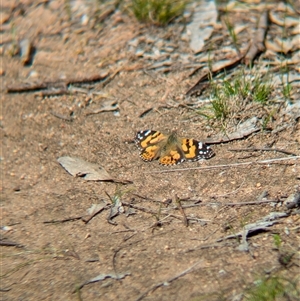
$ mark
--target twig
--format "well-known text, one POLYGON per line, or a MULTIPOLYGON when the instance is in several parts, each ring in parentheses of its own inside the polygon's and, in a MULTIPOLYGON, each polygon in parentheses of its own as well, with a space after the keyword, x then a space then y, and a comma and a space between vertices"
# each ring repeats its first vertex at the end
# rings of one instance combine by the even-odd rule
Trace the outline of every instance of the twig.
POLYGON ((23 245, 12 241, 6 240, 0 240, 0 246, 12 246, 20 248, 24 247, 23 245))
POLYGON ((122 279, 131 274, 128 272, 124 272, 126 273, 115 274, 117 273, 105 274, 101 274, 89 280, 84 282, 75 288, 72 292, 72 293, 76 293, 77 292, 85 286, 85 285, 105 280, 106 278, 110 278, 118 280, 122 279))
POLYGON ((154 211, 150 209, 146 209, 146 208, 135 205, 130 203, 124 202, 122 202, 123 205, 129 207, 131 207, 137 210, 143 211, 144 212, 149 213, 153 215, 157 215, 157 212, 154 211))
POLYGON ((101 74, 95 74, 87 76, 79 76, 75 78, 65 79, 67 80, 55 79, 51 80, 42 82, 34 83, 22 83, 14 85, 11 85, 7 86, 7 93, 30 92, 30 91, 41 90, 45 89, 50 90, 54 87, 62 89, 66 89, 67 86, 71 84, 77 84, 90 82, 94 82, 102 80, 107 77, 108 73, 105 73, 101 74))
MULTIPOLYGON (((50 96, 67 95, 72 94, 67 88, 66 86, 65 88, 57 89, 40 90, 40 91, 34 93, 35 96, 45 97, 46 96, 50 96)), ((23 92, 22 90, 21 92, 23 92)))
POLYGON ((118 111, 119 110, 119 106, 117 105, 115 106, 113 106, 108 108, 108 107, 100 109, 93 111, 86 112, 85 115, 86 116, 97 114, 104 112, 118 111))
POLYGON ((53 111, 49 112, 54 116, 58 118, 66 121, 71 121, 69 122, 73 121, 73 118, 71 116, 67 116, 57 113, 53 111))
POLYGON ((212 248, 216 248, 230 246, 233 244, 231 243, 222 243, 224 244, 217 243, 213 243, 215 244, 201 245, 191 249, 189 249, 185 251, 184 252, 184 253, 191 252, 198 250, 212 248))
POLYGON ((75 216, 77 217, 64 218, 66 219, 58 220, 52 220, 42 222, 45 224, 59 223, 63 223, 71 221, 75 221, 83 218, 81 217, 83 216, 75 216))
POLYGON ((257 161, 246 162, 229 164, 220 165, 216 165, 203 167, 183 168, 174 169, 154 170, 150 172, 144 172, 148 174, 159 173, 165 173, 182 171, 199 170, 221 169, 224 168, 232 168, 245 166, 259 164, 273 164, 277 162, 289 160, 296 160, 300 158, 300 156, 295 156, 293 157, 277 158, 273 159, 257 161))
POLYGON ((186 227, 188 227, 188 220, 184 211, 182 207, 181 202, 177 195, 175 195, 175 201, 183 217, 183 222, 186 227))
POLYGON ((104 206, 92 214, 88 216, 84 216, 81 218, 84 223, 86 224, 93 218, 101 212, 106 209, 110 208, 111 206, 112 205, 108 205, 104 206))
POLYGON ((278 200, 263 200, 261 201, 245 202, 228 203, 222 203, 222 205, 227 206, 238 206, 249 205, 253 205, 267 203, 277 203, 282 201, 278 200))
POLYGON ((139 301, 143 299, 149 292, 153 291, 162 286, 165 286, 178 279, 193 271, 196 267, 198 265, 204 261, 202 260, 201 260, 197 262, 189 268, 185 270, 177 275, 163 282, 158 283, 154 285, 138 297, 135 301, 139 301))
POLYGON ((289 155, 296 156, 296 154, 291 152, 280 149, 274 148, 242 148, 240 149, 229 149, 229 151, 240 152, 244 151, 248 152, 257 151, 271 151, 283 153, 289 155))

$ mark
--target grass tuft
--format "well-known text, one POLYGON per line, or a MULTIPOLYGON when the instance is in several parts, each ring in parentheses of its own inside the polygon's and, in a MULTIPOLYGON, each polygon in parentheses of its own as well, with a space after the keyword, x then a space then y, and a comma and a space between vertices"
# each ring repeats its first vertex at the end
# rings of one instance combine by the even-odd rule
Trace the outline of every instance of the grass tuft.
POLYGON ((271 85, 269 82, 262 82, 259 80, 255 80, 253 91, 253 100, 262 104, 266 104, 268 100, 272 90, 272 86, 271 85))
POLYGON ((183 14, 185 8, 188 2, 187 0, 180 0, 176 1, 172 0, 132 0, 132 10, 137 19, 142 22, 158 25, 165 25, 172 21, 175 18, 183 14))
POLYGON ((296 285, 290 281, 276 276, 271 276, 258 280, 256 287, 250 289, 250 292, 245 295, 245 301, 266 301, 287 300, 292 300, 291 298, 297 295, 298 296, 296 285))

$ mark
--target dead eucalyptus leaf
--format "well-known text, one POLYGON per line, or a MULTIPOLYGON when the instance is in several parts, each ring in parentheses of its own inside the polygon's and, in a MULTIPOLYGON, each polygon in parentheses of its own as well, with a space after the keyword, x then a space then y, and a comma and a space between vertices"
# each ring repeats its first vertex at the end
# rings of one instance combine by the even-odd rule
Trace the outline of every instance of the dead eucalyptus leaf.
POLYGON ((265 43, 266 48, 271 51, 274 52, 281 52, 282 48, 276 43, 275 42, 266 40, 265 43))
POLYGON ((113 179, 111 175, 109 175, 105 169, 97 164, 91 163, 75 157, 71 157, 65 156, 67 157, 61 157, 57 159, 58 161, 66 171, 70 173, 72 176, 77 177, 81 177, 86 180, 89 181, 113 181, 113 179))
POLYGON ((283 27, 287 28, 291 27, 296 26, 299 24, 299 19, 295 17, 285 17, 283 18, 276 14, 276 12, 272 11, 271 11, 269 15, 270 19, 273 23, 283 27))
POLYGON ((293 50, 299 49, 300 45, 299 40, 300 42, 300 37, 299 35, 294 37, 290 39, 283 39, 276 37, 274 40, 275 43, 277 43, 278 47, 281 50, 277 52, 282 52, 286 54, 289 52, 293 50))

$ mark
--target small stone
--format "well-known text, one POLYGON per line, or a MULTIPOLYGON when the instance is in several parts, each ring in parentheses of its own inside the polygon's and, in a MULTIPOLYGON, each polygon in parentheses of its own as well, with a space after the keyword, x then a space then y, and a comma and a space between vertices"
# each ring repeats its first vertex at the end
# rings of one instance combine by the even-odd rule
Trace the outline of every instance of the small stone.
POLYGON ((39 73, 37 71, 34 70, 30 71, 30 72, 28 76, 28 78, 38 78, 39 77, 39 73))

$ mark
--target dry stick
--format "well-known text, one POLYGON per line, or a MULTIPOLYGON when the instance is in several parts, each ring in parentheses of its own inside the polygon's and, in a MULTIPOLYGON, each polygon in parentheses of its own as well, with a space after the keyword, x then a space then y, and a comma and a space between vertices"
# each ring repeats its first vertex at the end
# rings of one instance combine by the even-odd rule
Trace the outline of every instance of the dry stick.
POLYGON ((153 291, 162 286, 163 286, 167 285, 176 280, 179 278, 180 278, 193 271, 194 271, 195 267, 200 263, 204 261, 202 260, 201 260, 197 262, 189 268, 185 270, 177 275, 171 278, 166 281, 158 283, 152 286, 151 288, 147 290, 136 299, 135 301, 139 301, 143 299, 149 292, 153 291))
POLYGON ((49 81, 34 83, 24 83, 7 86, 7 93, 27 92, 37 90, 48 89, 59 86, 62 90, 66 89, 67 86, 71 84, 76 84, 89 82, 93 82, 102 80, 107 77, 108 73, 103 73, 105 74, 95 74, 88 76, 79 76, 75 78, 65 79, 67 80, 56 79, 49 81))
POLYGON ((253 205, 267 203, 277 203, 282 201, 280 200, 263 200, 261 201, 245 202, 228 203, 223 203, 220 205, 229 206, 236 206, 249 205, 253 205))
MULTIPOLYGON (((58 89, 42 90, 34 93, 35 96, 45 97, 46 96, 55 96, 73 94, 66 88, 61 88, 63 89, 58 89)), ((22 91, 20 92, 24 92, 26 91, 22 91)))
POLYGON ((12 246, 21 248, 24 247, 23 245, 12 241, 6 240, 0 240, 0 246, 12 246))
POLYGON ((155 212, 149 209, 143 208, 145 207, 140 207, 130 203, 124 202, 122 202, 123 205, 129 207, 131 207, 138 210, 148 213, 155 215, 157 215, 157 212, 155 212))
POLYGON ((75 119, 70 116, 67 116, 57 113, 53 111, 52 111, 49 113, 56 117, 63 120, 67 121, 71 121, 70 122, 74 120, 75 119))
POLYGON ((112 205, 108 205, 104 206, 92 214, 88 216, 84 216, 81 218, 84 223, 86 224, 93 218, 101 212, 106 209, 110 208, 111 206, 112 205))
POLYGON ((67 218, 60 220, 54 220, 46 221, 42 222, 45 224, 58 223, 64 223, 66 222, 78 220, 82 218, 82 216, 76 216, 78 217, 73 217, 67 218))
POLYGON ((177 195, 175 195, 175 201, 183 217, 183 222, 186 227, 188 227, 188 220, 186 215, 182 207, 181 202, 177 195))
POLYGON ((161 173, 176 172, 181 171, 200 170, 218 169, 225 168, 230 168, 259 164, 273 164, 280 161, 293 160, 300 159, 300 156, 293 156, 295 157, 281 158, 272 159, 266 160, 256 161, 237 163, 220 165, 216 165, 203 167, 185 168, 172 169, 158 170, 154 170, 150 172, 145 172, 146 174, 161 173))
MULTIPOLYGON (((245 202, 227 203, 221 203, 219 202, 220 205, 224 205, 223 206, 217 213, 215 217, 217 216, 219 212, 223 210, 226 206, 242 206, 247 205, 245 206, 252 205, 262 204, 269 203, 276 203, 283 202, 280 200, 260 200, 262 201, 245 202)), ((201 205, 212 205, 217 203, 213 203, 211 202, 209 203, 205 203, 201 205)))
POLYGON ((242 148, 238 149, 228 149, 229 151, 240 152, 244 151, 248 152, 255 151, 270 151, 279 152, 289 155, 296 156, 296 154, 285 150, 274 148, 242 148))
POLYGON ((201 245, 191 249, 187 249, 186 251, 180 253, 185 253, 192 252, 198 250, 212 248, 218 248, 222 247, 231 246, 234 244, 232 243, 225 243, 221 244, 219 243, 215 243, 213 244, 205 245, 201 245))

